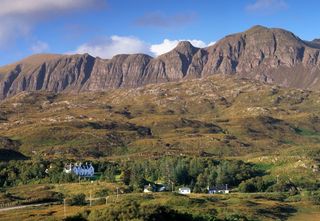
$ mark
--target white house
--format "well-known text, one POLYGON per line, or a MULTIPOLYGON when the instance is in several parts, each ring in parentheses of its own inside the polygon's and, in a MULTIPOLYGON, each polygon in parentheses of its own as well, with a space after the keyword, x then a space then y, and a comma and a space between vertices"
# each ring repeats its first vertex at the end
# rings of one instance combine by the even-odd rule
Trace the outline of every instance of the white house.
POLYGON ((227 183, 224 187, 224 185, 219 185, 209 188, 211 187, 206 188, 208 189, 208 193, 211 194, 228 194, 229 192, 228 186, 227 183))
POLYGON ((86 163, 87 164, 78 163, 80 164, 76 163, 74 165, 70 164, 65 166, 67 167, 64 168, 64 172, 69 174, 72 173, 73 173, 78 176, 85 177, 92 177, 94 174, 94 168, 90 162, 90 164, 86 163))
POLYGON ((187 187, 183 187, 179 188, 179 194, 182 194, 186 195, 191 193, 191 189, 187 187))
POLYGON ((148 186, 147 184, 144 188, 144 192, 143 190, 144 193, 149 193, 154 192, 154 188, 150 183, 148 186))

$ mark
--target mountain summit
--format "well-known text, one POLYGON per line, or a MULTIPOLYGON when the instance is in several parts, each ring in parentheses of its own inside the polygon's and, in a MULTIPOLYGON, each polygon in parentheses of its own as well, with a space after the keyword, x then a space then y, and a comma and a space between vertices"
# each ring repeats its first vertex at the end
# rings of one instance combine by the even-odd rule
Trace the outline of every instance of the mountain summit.
POLYGON ((23 91, 30 91, 43 90, 57 92, 102 91, 117 88, 133 88, 152 83, 161 83, 203 77, 216 74, 238 75, 242 77, 259 80, 264 82, 277 84, 288 87, 316 90, 320 89, 320 61, 319 57, 320 49, 319 40, 309 41, 302 40, 292 33, 282 29, 255 26, 243 32, 226 36, 215 44, 206 48, 195 48, 190 42, 182 41, 171 51, 155 58, 142 54, 118 55, 110 59, 95 58, 87 54, 81 55, 35 55, 13 64, 0 68, 0 100, 23 91))

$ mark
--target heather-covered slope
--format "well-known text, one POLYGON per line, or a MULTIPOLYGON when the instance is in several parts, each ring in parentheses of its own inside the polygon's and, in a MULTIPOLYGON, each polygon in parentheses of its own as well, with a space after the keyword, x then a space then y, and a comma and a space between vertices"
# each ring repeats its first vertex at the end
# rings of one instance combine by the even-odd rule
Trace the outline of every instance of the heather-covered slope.
POLYGON ((278 151, 288 150, 298 153, 302 151, 304 154, 319 155, 320 125, 320 107, 319 92, 313 92, 301 90, 283 88, 237 78, 218 75, 205 78, 176 83, 156 84, 134 89, 119 89, 101 93, 83 93, 79 95, 43 93, 23 93, 7 99, 0 104, 0 114, 3 119, 0 123, 0 132, 4 145, 10 145, 15 149, 28 155, 32 153, 44 153, 55 156, 68 155, 82 157, 114 156, 131 154, 136 156, 149 155, 178 155, 182 154, 193 155, 231 156, 264 155, 279 153, 278 151))

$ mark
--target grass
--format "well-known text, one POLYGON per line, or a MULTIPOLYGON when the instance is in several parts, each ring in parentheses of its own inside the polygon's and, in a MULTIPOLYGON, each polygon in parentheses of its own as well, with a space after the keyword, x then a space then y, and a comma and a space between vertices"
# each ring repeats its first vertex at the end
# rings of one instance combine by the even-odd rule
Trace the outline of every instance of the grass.
MULTIPOLYGON (((205 214, 216 214, 218 217, 223 218, 232 214, 242 214, 251 219, 258 220, 273 220, 277 219, 282 220, 301 220, 308 217, 312 218, 309 214, 313 214, 314 221, 320 215, 318 206, 313 205, 307 198, 302 196, 299 201, 287 201, 282 199, 288 199, 287 195, 280 193, 233 193, 225 195, 191 194, 188 196, 181 195, 169 192, 165 193, 155 193, 149 194, 139 193, 121 194, 118 199, 113 191, 117 186, 114 184, 102 182, 99 183, 96 182, 92 183, 79 183, 56 185, 50 185, 50 190, 61 192, 66 196, 81 193, 85 193, 88 197, 90 189, 94 193, 103 189, 110 189, 110 196, 108 200, 108 205, 95 205, 91 207, 87 206, 67 206, 67 215, 72 215, 89 210, 97 210, 130 201, 135 201, 140 204, 149 205, 164 205, 182 212, 205 214)), ((0 220, 15 220, 18 218, 24 220, 59 220, 63 218, 64 214, 64 210, 62 205, 54 205, 50 206, 24 209, 12 211, 0 212, 0 220)), ((40 185, 27 185, 10 189, 9 192, 15 191, 17 193, 22 193, 26 190, 32 192, 45 188, 40 185)))

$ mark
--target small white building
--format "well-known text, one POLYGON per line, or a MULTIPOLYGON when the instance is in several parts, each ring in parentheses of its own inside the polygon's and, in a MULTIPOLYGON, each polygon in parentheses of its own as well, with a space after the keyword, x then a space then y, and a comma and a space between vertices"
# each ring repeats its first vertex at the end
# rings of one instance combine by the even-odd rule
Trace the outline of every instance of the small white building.
POLYGON ((150 193, 154 192, 154 187, 150 184, 144 187, 144 191, 142 192, 146 193, 150 193))
POLYGON ((187 187, 183 187, 179 188, 179 194, 182 194, 186 195, 191 193, 191 189, 187 187))
POLYGON ((216 186, 209 188, 211 187, 206 188, 208 189, 208 193, 211 194, 228 194, 229 192, 228 186, 227 184, 225 185, 220 185, 216 186))

